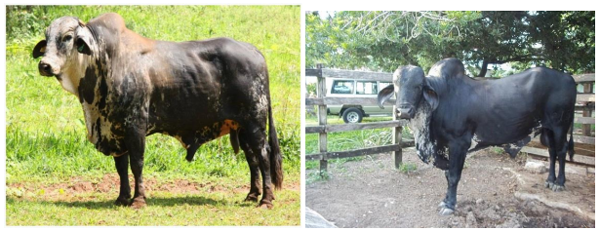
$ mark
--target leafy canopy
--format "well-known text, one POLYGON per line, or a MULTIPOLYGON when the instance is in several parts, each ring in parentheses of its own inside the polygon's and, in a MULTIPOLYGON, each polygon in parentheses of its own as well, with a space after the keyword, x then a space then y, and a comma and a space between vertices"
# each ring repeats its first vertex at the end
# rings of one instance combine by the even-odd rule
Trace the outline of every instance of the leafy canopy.
POLYGON ((427 69, 436 62, 446 57, 454 57, 462 59, 471 75, 485 76, 492 64, 491 76, 501 76, 524 70, 532 66, 547 66, 555 69, 572 73, 594 72, 595 26, 594 11, 562 12, 499 12, 443 11, 406 12, 376 11, 367 12, 359 11, 348 12, 307 12, 306 17, 306 67, 315 67, 317 62, 329 67, 352 69, 365 69, 379 71, 392 71, 400 65, 411 64, 421 66, 427 69), (512 69, 506 73, 496 65, 510 63, 512 69))

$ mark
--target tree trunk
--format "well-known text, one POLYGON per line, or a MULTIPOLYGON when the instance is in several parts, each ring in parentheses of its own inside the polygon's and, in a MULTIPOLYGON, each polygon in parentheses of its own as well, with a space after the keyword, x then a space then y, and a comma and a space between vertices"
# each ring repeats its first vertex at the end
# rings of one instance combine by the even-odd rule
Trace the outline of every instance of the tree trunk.
POLYGON ((484 58, 480 72, 477 77, 485 77, 486 73, 487 73, 488 61, 485 59, 484 58))

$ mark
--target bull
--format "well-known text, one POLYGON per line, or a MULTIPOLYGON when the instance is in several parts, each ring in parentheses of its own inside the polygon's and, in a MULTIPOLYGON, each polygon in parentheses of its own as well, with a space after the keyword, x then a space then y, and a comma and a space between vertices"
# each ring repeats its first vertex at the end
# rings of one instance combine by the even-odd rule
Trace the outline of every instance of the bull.
POLYGON ((576 99, 576 83, 570 75, 542 67, 531 68, 521 73, 494 80, 475 80, 465 75, 463 64, 458 59, 450 58, 438 62, 431 69, 427 77, 419 66, 400 66, 394 74, 394 83, 378 92, 378 101, 380 106, 396 93, 396 112, 399 118, 408 120, 415 139, 415 145, 419 159, 428 164, 432 158, 434 166, 444 170, 448 184, 446 196, 439 205, 441 215, 448 215, 455 211, 457 188, 467 153, 491 146, 501 146, 514 158, 521 148, 529 142, 533 136, 539 135, 542 144, 548 147, 550 167, 545 186, 555 191, 565 190, 565 165, 566 153, 573 157, 573 138, 572 129, 569 142, 567 137, 574 120, 574 107, 576 99), (555 161, 559 162, 558 178, 555 174, 555 161), (470 150, 472 141, 477 144, 470 150))
POLYGON ((253 45, 228 38, 218 38, 200 41, 174 42, 153 40, 141 36, 126 28, 123 17, 114 13, 106 13, 85 23, 75 17, 66 16, 54 20, 45 31, 45 38, 34 47, 32 54, 34 58, 42 57, 38 65, 39 73, 44 76, 55 77, 66 91, 76 96, 83 107, 88 140, 102 153, 113 157, 120 180, 120 192, 115 203, 139 208, 147 205, 142 176, 146 136, 156 133, 166 134, 179 140, 187 152, 186 159, 192 161, 196 151, 202 144, 228 134, 234 151, 243 150, 250 169, 250 190, 245 200, 257 202, 261 192, 260 174, 262 178, 262 198, 257 206, 271 208, 274 198, 273 187, 280 188, 283 180, 282 158, 272 113, 267 66, 263 55, 253 45), (129 164, 134 175, 135 191, 132 199, 128 178, 129 164))

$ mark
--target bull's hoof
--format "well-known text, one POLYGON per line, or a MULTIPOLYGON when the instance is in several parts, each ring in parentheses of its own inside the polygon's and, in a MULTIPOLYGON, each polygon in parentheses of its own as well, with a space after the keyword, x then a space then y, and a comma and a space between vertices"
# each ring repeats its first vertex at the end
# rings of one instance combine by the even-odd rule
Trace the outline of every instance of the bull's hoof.
POLYGON ((546 181, 545 183, 545 187, 548 188, 552 189, 554 187, 554 183, 552 182, 546 181))
POLYGON ((445 216, 450 215, 454 213, 454 209, 448 208, 447 206, 443 206, 440 210, 439 213, 439 215, 445 216))
POLYGON ((131 203, 131 207, 135 209, 139 209, 145 207, 146 205, 145 198, 141 197, 137 197, 133 199, 132 199, 131 203))
POLYGON ((245 201, 257 202, 258 200, 258 196, 260 195, 254 194, 250 194, 250 192, 244 200, 245 201))
POLYGON ((263 201, 265 200, 261 201, 257 207, 260 208, 267 209, 271 209, 273 208, 273 204, 271 202, 267 201, 263 201))
POLYGON ((438 203, 438 208, 445 207, 446 207, 447 203, 446 205, 445 201, 442 201, 442 203, 441 201, 439 205, 438 203))
POLYGON ((555 192, 564 191, 566 190, 566 187, 564 185, 560 185, 553 182, 546 181, 545 183, 545 187, 550 189, 555 192))
POLYGON ((129 198, 122 197, 118 197, 115 202, 115 205, 120 206, 128 206, 130 204, 129 199, 129 198))
POLYGON ((556 184, 554 184, 551 189, 555 192, 564 191, 566 190, 566 188, 563 184, 563 186, 556 184))

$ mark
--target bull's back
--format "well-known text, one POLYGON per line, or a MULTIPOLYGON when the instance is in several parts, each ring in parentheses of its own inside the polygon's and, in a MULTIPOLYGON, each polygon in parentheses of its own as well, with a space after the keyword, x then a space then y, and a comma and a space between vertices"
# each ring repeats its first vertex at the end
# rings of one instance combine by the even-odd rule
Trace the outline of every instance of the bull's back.
POLYGON ((475 107, 479 110, 473 110, 471 118, 477 122, 476 134, 478 138, 492 144, 502 144, 514 142, 523 138, 531 133, 533 128, 541 126, 545 117, 558 107, 573 111, 575 92, 575 84, 571 76, 546 68, 533 68, 524 72, 497 80, 487 81, 479 81, 482 87, 477 88, 478 99, 475 107))

